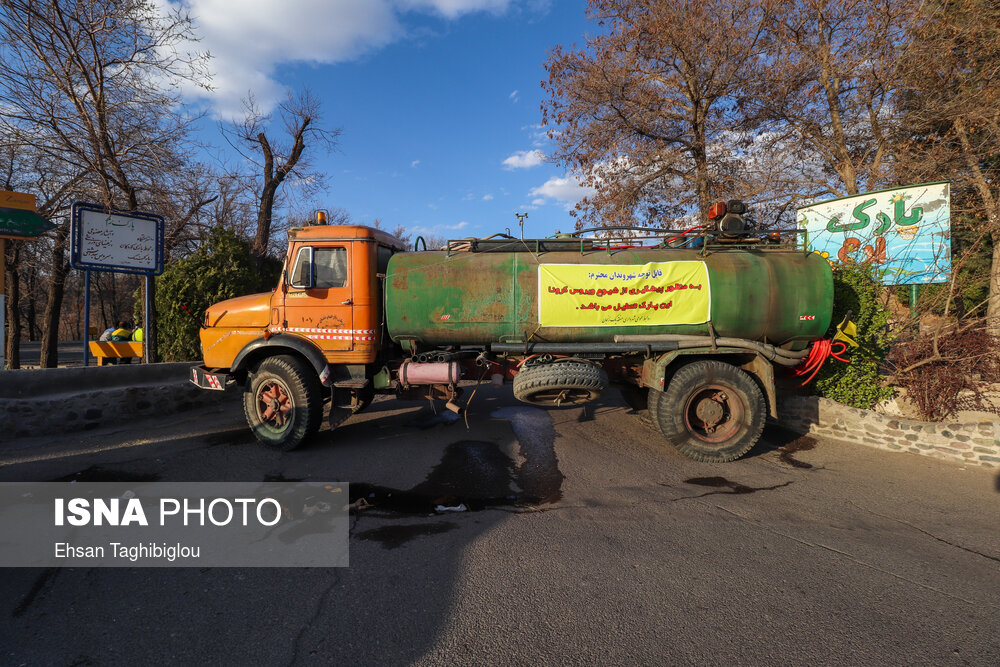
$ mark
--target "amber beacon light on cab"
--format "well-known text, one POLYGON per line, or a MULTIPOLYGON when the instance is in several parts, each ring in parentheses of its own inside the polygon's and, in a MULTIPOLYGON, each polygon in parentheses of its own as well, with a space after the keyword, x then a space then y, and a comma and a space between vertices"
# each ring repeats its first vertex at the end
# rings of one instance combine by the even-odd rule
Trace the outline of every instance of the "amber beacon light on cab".
POLYGON ((230 299, 208 307, 200 333, 204 364, 192 370, 192 382, 209 391, 241 386, 246 419, 257 438, 268 447, 290 450, 318 432, 327 405, 332 430, 380 394, 441 399, 458 412, 462 381, 510 383, 518 401, 549 407, 582 405, 616 386, 633 408, 645 408, 667 444, 699 461, 727 462, 745 454, 759 438, 767 416, 776 417, 775 369, 814 369, 829 355, 830 343, 822 338, 830 326, 833 298, 832 271, 826 259, 805 250, 796 230, 765 232, 756 229, 743 202, 733 200, 712 206, 708 223, 688 229, 602 228, 542 239, 523 239, 504 234, 448 242, 444 249, 407 251, 396 237, 365 226, 320 224, 289 230, 287 254, 279 285, 272 292, 230 299))

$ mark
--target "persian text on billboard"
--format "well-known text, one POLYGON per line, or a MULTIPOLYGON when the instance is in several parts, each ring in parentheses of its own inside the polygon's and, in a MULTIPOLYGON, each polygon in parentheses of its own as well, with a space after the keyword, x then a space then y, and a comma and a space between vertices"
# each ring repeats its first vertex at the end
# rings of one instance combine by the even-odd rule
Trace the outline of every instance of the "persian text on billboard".
POLYGON ((883 283, 888 285, 925 284, 947 282, 951 268, 950 237, 950 184, 945 182, 891 189, 821 202, 798 209, 798 225, 807 230, 810 248, 831 260, 846 262, 871 262, 881 273, 883 283))

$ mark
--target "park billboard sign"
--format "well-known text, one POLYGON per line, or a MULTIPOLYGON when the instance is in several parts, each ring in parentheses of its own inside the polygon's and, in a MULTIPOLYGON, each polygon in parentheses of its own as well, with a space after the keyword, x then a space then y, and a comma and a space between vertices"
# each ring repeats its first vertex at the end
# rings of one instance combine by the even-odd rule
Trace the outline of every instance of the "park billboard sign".
POLYGON ((948 282, 951 269, 950 185, 947 181, 887 189, 819 202, 797 209, 797 225, 806 231, 809 249, 832 261, 870 263, 875 267, 884 285, 916 285, 948 282))
POLYGON ((77 269, 159 275, 163 270, 164 221, 162 216, 136 211, 121 211, 89 203, 77 202, 72 205, 72 242, 71 265, 77 269))

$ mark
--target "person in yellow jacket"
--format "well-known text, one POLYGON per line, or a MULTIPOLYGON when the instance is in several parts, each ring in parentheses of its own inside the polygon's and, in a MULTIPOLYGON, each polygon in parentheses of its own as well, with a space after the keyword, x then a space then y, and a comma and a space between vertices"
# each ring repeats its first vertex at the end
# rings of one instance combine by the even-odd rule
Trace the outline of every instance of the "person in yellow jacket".
MULTIPOLYGON (((128 323, 124 321, 119 321, 117 328, 111 333, 111 342, 131 342, 133 333, 129 327, 128 323)), ((116 363, 127 364, 131 362, 131 357, 121 357, 108 360, 112 363, 116 363)))
POLYGON ((134 342, 143 342, 143 329, 141 325, 136 327, 132 333, 131 340, 134 342))

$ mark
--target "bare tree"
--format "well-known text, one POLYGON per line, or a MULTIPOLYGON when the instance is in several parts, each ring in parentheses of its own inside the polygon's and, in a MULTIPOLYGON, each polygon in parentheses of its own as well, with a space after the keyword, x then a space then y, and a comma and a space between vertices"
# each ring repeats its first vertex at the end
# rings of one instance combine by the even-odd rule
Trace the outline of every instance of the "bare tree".
MULTIPOLYGON (((204 82, 205 56, 184 50, 192 41, 191 21, 179 11, 152 0, 4 0, 0 5, 0 130, 6 136, 18 136, 46 159, 61 162, 78 189, 105 205, 136 210, 164 178, 164 174, 186 163, 183 147, 192 118, 179 110, 178 81, 204 82)), ((65 256, 68 232, 65 224, 55 233, 42 342, 42 364, 49 367, 57 364, 56 344, 67 264, 65 256)), ((147 324, 147 348, 155 356, 155 332, 151 322, 147 324)))
POLYGON ((761 69, 740 100, 760 152, 784 156, 778 188, 797 196, 816 197, 824 194, 847 195, 875 189, 885 181, 893 151, 898 110, 898 47, 904 40, 917 4, 916 0, 799 0, 775 3, 767 18, 766 67, 761 69))
POLYGON ((597 223, 631 222, 636 216, 676 216, 693 212, 703 220, 714 198, 731 194, 734 172, 739 171, 727 142, 734 123, 735 100, 762 65, 759 56, 765 38, 764 21, 769 3, 761 0, 590 0, 588 13, 606 32, 588 39, 586 50, 555 49, 546 65, 550 77, 542 85, 551 97, 543 105, 543 119, 558 147, 555 159, 596 189, 597 195, 580 203, 579 212, 597 223))
POLYGON ((314 168, 313 157, 317 151, 334 150, 340 130, 323 128, 320 102, 306 90, 295 96, 290 96, 278 106, 277 117, 270 113, 264 113, 251 93, 244 101, 245 112, 242 118, 222 128, 224 135, 247 163, 254 166, 255 171, 249 174, 237 173, 233 175, 257 195, 256 223, 251 248, 259 267, 268 252, 274 226, 274 213, 276 206, 280 207, 282 188, 286 181, 294 182, 302 198, 307 199, 325 187, 325 175, 314 168), (268 132, 276 122, 281 122, 285 135, 281 141, 268 132))
POLYGON ((990 270, 986 328, 989 334, 1000 337, 1000 163, 997 148, 1000 143, 1000 6, 989 0, 955 0, 945 3, 924 3, 902 55, 901 82, 904 87, 903 122, 907 132, 897 169, 912 179, 951 179, 959 212, 982 222, 992 242, 992 265, 990 270))

